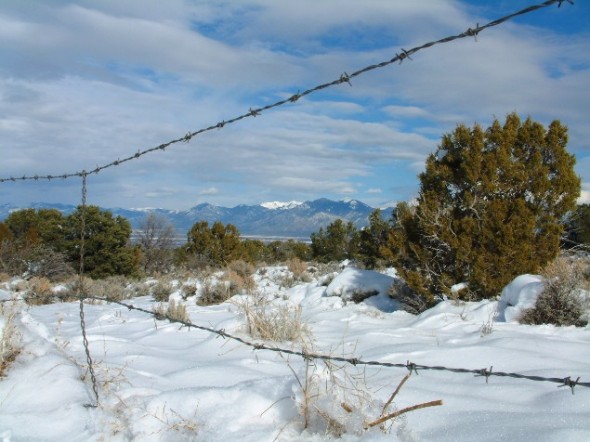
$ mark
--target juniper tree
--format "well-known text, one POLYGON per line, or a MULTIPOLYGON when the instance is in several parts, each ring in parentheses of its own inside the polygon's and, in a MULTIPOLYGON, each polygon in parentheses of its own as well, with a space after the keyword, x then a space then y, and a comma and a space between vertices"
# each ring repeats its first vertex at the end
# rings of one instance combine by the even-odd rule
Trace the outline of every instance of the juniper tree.
POLYGON ((376 209, 369 215, 369 225, 359 232, 359 254, 366 267, 371 269, 380 267, 389 264, 391 260, 391 253, 387 246, 389 235, 391 228, 391 224, 390 220, 384 220, 380 209, 376 209))
POLYGON ((590 244, 590 204, 582 204, 577 206, 576 210, 571 215, 567 221, 566 226, 566 248, 576 248, 582 246, 582 248, 587 248, 590 244))
POLYGON ((210 228, 207 221, 201 221, 194 224, 187 235, 187 240, 186 250, 200 260, 208 265, 226 265, 235 260, 243 258, 244 254, 238 229, 232 224, 225 225, 219 221, 214 223, 210 228))
POLYGON ((110 211, 101 209, 91 205, 84 208, 80 206, 70 215, 66 217, 64 229, 66 244, 65 250, 77 269, 80 265, 80 256, 82 221, 84 215, 84 269, 91 277, 98 278, 114 275, 135 275, 138 271, 140 256, 139 248, 130 247, 130 240, 132 229, 128 220, 120 216, 114 217, 110 211))
POLYGON ((358 239, 359 241, 358 231, 352 222, 345 223, 342 219, 337 219, 328 225, 325 229, 320 227, 319 231, 311 234, 311 246, 313 258, 321 262, 340 261, 347 259, 354 259, 358 253, 358 239))
POLYGON ((444 135, 436 151, 427 158, 425 171, 420 175, 420 189, 417 206, 411 207, 405 204, 398 206, 389 244, 395 256, 395 264, 410 286, 432 304, 435 294, 448 293, 453 283, 468 282, 469 290, 462 295, 477 299, 493 297, 516 275, 537 271, 557 255, 563 226, 561 222, 568 211, 573 210, 580 191, 580 180, 574 172, 575 157, 566 151, 568 129, 558 121, 553 121, 547 128, 529 118, 523 122, 515 113, 508 115, 503 126, 497 119, 484 131, 477 123, 472 129, 460 124, 451 134, 444 135))
POLYGON ((7 218, 4 223, 0 223, 0 270, 12 274, 20 274, 27 272, 29 276, 43 276, 54 279, 66 276, 72 272, 72 268, 66 263, 66 258, 63 253, 65 245, 63 227, 65 221, 63 215, 56 209, 23 209, 11 213, 7 218))

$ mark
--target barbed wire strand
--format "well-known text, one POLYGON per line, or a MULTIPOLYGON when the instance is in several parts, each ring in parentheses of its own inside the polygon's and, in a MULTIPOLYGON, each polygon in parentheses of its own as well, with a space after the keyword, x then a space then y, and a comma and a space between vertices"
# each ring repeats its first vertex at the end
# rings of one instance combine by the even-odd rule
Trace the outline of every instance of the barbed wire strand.
POLYGON ((561 386, 570 387, 573 395, 575 386, 590 387, 590 382, 580 382, 580 376, 575 381, 571 376, 563 377, 546 377, 508 372, 494 371, 492 367, 479 369, 457 368, 442 366, 433 366, 413 363, 408 360, 404 363, 397 363, 365 360, 354 357, 343 357, 290 349, 272 346, 262 343, 249 341, 238 336, 229 333, 224 330, 195 324, 191 322, 160 315, 153 311, 114 299, 90 295, 86 298, 119 305, 128 309, 141 312, 150 315, 156 319, 164 319, 172 323, 176 323, 189 328, 194 328, 214 334, 220 337, 230 339, 257 350, 264 350, 297 356, 307 360, 320 360, 347 363, 353 365, 378 366, 392 368, 405 368, 418 374, 418 370, 424 370, 443 371, 457 373, 472 374, 485 377, 487 384, 490 377, 494 376, 528 380, 532 381, 557 383, 561 386))
MULTIPOLYGON (((320 360, 347 363, 351 365, 379 366, 389 368, 405 368, 417 374, 419 370, 443 371, 485 377, 487 384, 491 376, 507 377, 532 381, 557 383, 559 387, 570 387, 573 395, 575 386, 590 387, 590 382, 580 382, 580 376, 574 380, 571 376, 563 377, 547 377, 510 372, 494 371, 493 367, 477 369, 418 364, 408 360, 404 363, 399 363, 365 360, 355 357, 343 357, 310 352, 303 350, 295 350, 278 347, 258 342, 253 342, 227 332, 223 329, 217 329, 170 317, 129 303, 106 297, 95 296, 85 293, 83 298, 121 306, 131 311, 137 311, 149 315, 158 320, 165 320, 189 328, 193 328, 235 341, 256 350, 266 350, 301 357, 306 360, 320 360)), ((0 303, 9 302, 26 302, 38 300, 46 303, 51 300, 72 301, 72 296, 67 294, 52 294, 51 296, 31 295, 24 297, 0 300, 0 303)), ((93 382, 93 389, 98 400, 98 394, 96 388, 96 379, 92 375, 94 369, 90 369, 93 382)), ((90 367, 92 367, 92 361, 89 355, 87 344, 85 350, 90 367)), ((87 342, 85 327, 83 324, 83 340, 87 342)), ((81 314, 82 322, 85 315, 81 314)))
POLYGON ((84 284, 85 250, 86 219, 87 199, 87 174, 84 172, 82 176, 82 197, 80 215, 80 236, 79 257, 80 263, 79 267, 78 280, 76 291, 79 301, 79 312, 81 329, 84 348, 93 391, 96 402, 95 404, 89 404, 88 406, 93 408, 99 406, 99 397, 96 378, 93 365, 93 362, 89 348, 89 344, 86 331, 86 327, 84 305, 84 301, 86 296, 86 292, 84 284))
POLYGON ((469 28, 464 32, 426 43, 407 50, 402 48, 400 53, 396 53, 395 57, 385 61, 367 66, 349 74, 345 72, 336 80, 320 84, 303 92, 299 92, 287 98, 259 108, 250 108, 248 112, 238 116, 195 131, 189 131, 185 135, 154 147, 143 150, 122 159, 117 159, 88 171, 84 171, 54 175, 39 175, 16 177, 0 178, 0 183, 21 181, 66 179, 86 176, 90 174, 97 174, 108 168, 115 167, 157 151, 164 151, 169 147, 181 142, 188 142, 194 137, 210 131, 223 128, 247 118, 256 117, 268 110, 297 101, 301 98, 327 88, 346 83, 352 86, 351 79, 362 75, 368 72, 388 66, 411 58, 411 56, 422 50, 441 44, 448 43, 462 38, 471 37, 477 38, 478 34, 487 29, 501 24, 518 16, 524 15, 557 3, 559 8, 564 1, 573 4, 572 0, 549 0, 539 4, 530 6, 513 13, 497 19, 481 26, 477 24, 475 28, 469 28))

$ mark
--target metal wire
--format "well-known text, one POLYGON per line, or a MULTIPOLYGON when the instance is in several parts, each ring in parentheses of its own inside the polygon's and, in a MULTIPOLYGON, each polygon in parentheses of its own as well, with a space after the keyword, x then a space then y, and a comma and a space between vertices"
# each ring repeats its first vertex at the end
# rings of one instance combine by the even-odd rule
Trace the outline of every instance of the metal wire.
POLYGON ((257 350, 265 350, 302 357, 306 360, 320 360, 347 363, 355 366, 360 365, 393 368, 405 368, 418 374, 418 370, 441 371, 479 376, 485 377, 487 384, 490 377, 507 377, 539 382, 549 382, 570 387, 573 395, 575 386, 590 387, 590 382, 580 382, 580 376, 575 381, 571 376, 563 377, 548 377, 529 375, 511 372, 494 371, 493 367, 476 369, 426 365, 413 363, 408 360, 404 363, 397 363, 365 360, 354 357, 349 358, 284 348, 273 346, 258 342, 252 342, 226 332, 224 329, 217 329, 169 317, 164 317, 149 310, 120 301, 102 297, 88 296, 89 299, 120 305, 130 310, 134 310, 150 315, 156 319, 165 319, 172 323, 177 323, 189 328, 193 328, 208 332, 224 338, 230 339, 257 350))
POLYGON ((84 305, 85 294, 84 279, 84 252, 86 228, 85 224, 86 220, 87 181, 87 173, 82 174, 82 201, 80 215, 81 213, 80 251, 79 256, 80 262, 78 278, 77 293, 79 300, 79 312, 83 343, 87 361, 88 369, 90 375, 93 392, 97 403, 88 406, 95 407, 99 405, 99 397, 96 377, 93 366, 93 362, 89 348, 89 343, 87 338, 84 305))

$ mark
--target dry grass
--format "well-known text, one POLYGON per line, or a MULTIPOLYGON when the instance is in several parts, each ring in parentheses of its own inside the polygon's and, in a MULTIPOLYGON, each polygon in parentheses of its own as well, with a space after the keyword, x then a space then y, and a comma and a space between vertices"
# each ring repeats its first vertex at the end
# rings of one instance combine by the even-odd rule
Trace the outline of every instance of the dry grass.
POLYGON ((350 434, 358 436, 374 429, 388 434, 396 424, 398 436, 404 436, 405 426, 403 415, 409 412, 430 407, 443 405, 442 399, 418 404, 401 409, 395 407, 394 401, 405 383, 410 377, 409 373, 400 382, 397 387, 385 402, 376 399, 376 392, 369 389, 366 384, 367 375, 364 369, 346 366, 339 366, 329 361, 315 360, 305 362, 303 374, 298 374, 287 360, 287 362, 296 379, 299 389, 294 396, 303 420, 303 427, 337 438, 350 434))
POLYGON ((85 276, 81 278, 76 277, 66 284, 66 290, 59 293, 60 300, 65 301, 71 301, 76 299, 81 294, 90 297, 104 298, 117 301, 127 299, 135 295, 134 289, 125 276, 112 276, 102 279, 95 280, 85 276))
POLYGON ((240 276, 245 279, 252 276, 256 271, 255 266, 242 260, 237 260, 232 262, 228 265, 228 269, 236 273, 240 276))
POLYGON ((156 410, 148 415, 160 422, 164 427, 159 431, 154 434, 166 434, 174 433, 174 438, 178 438, 178 440, 185 440, 190 441, 195 440, 201 425, 198 424, 196 419, 197 415, 197 410, 195 409, 193 416, 189 417, 184 416, 169 407, 168 411, 164 403, 161 410, 156 410))
POLYGON ((302 314, 301 307, 288 304, 277 304, 268 300, 263 295, 257 295, 250 297, 246 297, 234 303, 245 317, 247 330, 248 334, 254 338, 276 342, 292 341, 299 342, 304 342, 309 336, 309 329, 302 319, 302 314))
POLYGON ((197 287, 196 283, 189 283, 185 282, 181 287, 181 292, 182 296, 185 300, 189 297, 195 296, 197 293, 197 287))
POLYGON ((206 281, 201 291, 201 295, 197 301, 198 305, 214 305, 222 303, 228 300, 235 295, 244 293, 251 294, 256 289, 256 284, 251 275, 243 276, 233 270, 227 270, 217 281, 213 282, 210 279, 206 281))
POLYGON ((6 371, 21 351, 21 344, 22 336, 17 326, 18 309, 11 303, 0 303, 0 377, 4 376, 6 371))
POLYGON ((162 302, 156 305, 153 310, 156 317, 161 320, 167 318, 173 320, 185 322, 189 322, 190 320, 186 307, 186 305, 179 301, 171 300, 167 305, 162 302))
POLYGON ((151 288, 151 293, 155 301, 162 302, 167 302, 174 289, 174 288, 171 282, 165 279, 161 279, 151 288))
POLYGON ((128 280, 123 276, 112 276, 99 280, 88 280, 88 286, 86 289, 86 294, 110 299, 113 300, 120 301, 131 297, 133 293, 130 287, 128 280))
POLYGON ((292 273, 295 279, 300 281, 309 282, 311 278, 307 271, 308 267, 307 263, 304 262, 297 257, 293 257, 287 262, 287 266, 288 270, 292 273))
POLYGON ((210 281, 206 281, 203 286, 199 297, 197 300, 197 304, 202 306, 215 305, 220 304, 228 300, 232 295, 229 290, 229 286, 222 282, 218 282, 214 284, 210 281))
POLYGON ((52 283, 46 277, 33 277, 27 282, 28 289, 25 298, 26 302, 31 305, 39 305, 48 304, 54 302, 55 296, 52 283))
POLYGON ((253 293, 256 287, 256 284, 251 274, 244 275, 233 270, 228 270, 224 276, 224 280, 229 281, 230 287, 230 291, 234 294, 245 292, 249 294, 253 293))
POLYGON ((580 259, 560 257, 546 267, 542 274, 545 278, 545 287, 538 297, 534 307, 523 312, 519 322, 529 324, 552 324, 560 326, 584 326, 588 323, 588 319, 581 319, 589 306, 585 305, 581 294, 582 290, 590 291, 590 283, 588 279, 589 259, 580 259))

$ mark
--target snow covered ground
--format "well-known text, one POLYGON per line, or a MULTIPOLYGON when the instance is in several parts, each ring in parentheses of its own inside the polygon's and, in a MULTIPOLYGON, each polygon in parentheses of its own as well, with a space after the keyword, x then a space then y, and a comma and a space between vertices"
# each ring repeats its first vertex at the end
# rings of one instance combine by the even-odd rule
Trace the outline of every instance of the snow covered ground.
MULTIPOLYGON (((407 369, 312 361, 267 350, 257 350, 206 332, 179 326, 115 304, 85 304, 85 323, 101 401, 95 406, 81 334, 78 302, 26 307, 21 303, 18 326, 22 334, 23 350, 0 383, 0 439, 7 441, 185 441, 318 441, 336 439, 339 434, 344 441, 590 441, 590 388, 579 386, 572 390, 554 383, 504 377, 485 377, 445 371, 419 370, 404 385, 387 412, 440 398, 444 405, 417 410, 364 431, 363 424, 380 417, 384 404, 407 373, 407 369), (304 428, 305 407, 308 426, 304 428)), ((396 275, 394 270, 381 274, 346 268, 326 287, 320 277, 287 289, 277 283, 288 270, 276 266, 256 276, 259 294, 273 300, 271 305, 297 306, 308 329, 306 351, 375 361, 477 369, 493 367, 493 371, 513 372, 534 376, 590 380, 590 328, 521 325, 507 320, 515 317, 520 292, 526 302, 539 278, 525 277, 506 289, 502 303, 491 301, 458 304, 447 300, 417 317, 402 311, 383 293, 396 275), (364 291, 377 293, 360 304, 346 301, 364 291)), ((249 339, 238 297, 231 302, 205 308, 189 298, 186 305, 192 322, 249 339)), ((151 311, 155 303, 149 295, 126 301, 151 311)), ((285 342, 270 344, 300 350, 302 344, 285 342)), ((7 299, 16 295, 6 288, 0 291, 0 298, 7 299)))

